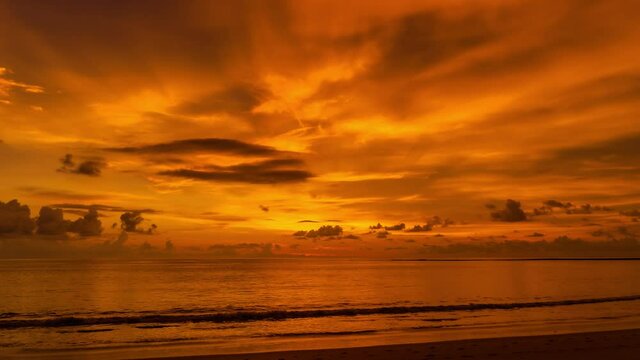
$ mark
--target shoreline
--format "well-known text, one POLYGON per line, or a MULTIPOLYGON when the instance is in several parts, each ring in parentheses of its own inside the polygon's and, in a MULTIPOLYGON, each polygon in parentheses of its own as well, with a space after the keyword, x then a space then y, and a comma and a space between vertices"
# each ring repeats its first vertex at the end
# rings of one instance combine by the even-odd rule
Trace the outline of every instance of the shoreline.
POLYGON ((455 340, 419 343, 321 349, 229 354, 156 357, 137 358, 141 360, 288 360, 371 359, 375 360, 392 359, 416 360, 435 359, 552 359, 630 359, 640 353, 640 329, 620 330, 541 335, 455 340))

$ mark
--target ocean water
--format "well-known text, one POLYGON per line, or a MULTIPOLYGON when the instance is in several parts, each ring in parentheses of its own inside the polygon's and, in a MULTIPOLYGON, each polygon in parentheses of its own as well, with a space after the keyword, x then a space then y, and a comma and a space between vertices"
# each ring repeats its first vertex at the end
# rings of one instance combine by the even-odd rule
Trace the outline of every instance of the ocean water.
POLYGON ((168 260, 0 260, 0 357, 19 356, 83 358, 115 357, 237 352, 428 341, 448 339, 629 328, 640 327, 640 261, 601 260, 509 261, 414 261, 322 259, 168 260))

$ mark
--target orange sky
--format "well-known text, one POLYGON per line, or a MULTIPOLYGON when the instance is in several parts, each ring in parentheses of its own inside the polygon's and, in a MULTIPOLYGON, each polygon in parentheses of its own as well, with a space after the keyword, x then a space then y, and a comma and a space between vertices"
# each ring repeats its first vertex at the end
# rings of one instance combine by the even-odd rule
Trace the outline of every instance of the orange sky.
POLYGON ((640 120, 640 29, 637 25, 638 3, 631 1, 221 1, 26 1, 0 1, 0 202, 18 198, 36 217, 41 206, 65 204, 69 219, 78 218, 78 207, 100 203, 104 231, 97 241, 111 241, 120 231, 111 227, 124 209, 153 209, 142 216, 159 227, 155 236, 134 235, 131 244, 145 242, 161 248, 168 239, 179 248, 200 250, 216 244, 272 244, 286 253, 359 255, 389 253, 410 256, 434 234, 392 233, 393 240, 366 233, 373 224, 423 224, 434 214, 457 222, 444 230, 454 242, 476 237, 507 236, 519 239, 536 230, 555 236, 594 232, 577 216, 545 215, 514 224, 492 221, 485 203, 502 207, 507 198, 519 200, 527 213, 547 200, 612 206, 617 211, 586 214, 613 228, 633 220, 617 213, 640 204, 640 120), (293 239, 291 232, 338 224, 361 239, 332 241, 293 239), (66 166, 60 160, 71 154, 66 166))

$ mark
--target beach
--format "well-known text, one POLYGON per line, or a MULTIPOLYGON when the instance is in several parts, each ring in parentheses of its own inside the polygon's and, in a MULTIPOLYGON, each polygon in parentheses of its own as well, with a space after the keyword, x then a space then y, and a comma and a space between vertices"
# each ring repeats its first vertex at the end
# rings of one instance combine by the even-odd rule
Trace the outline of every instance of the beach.
POLYGON ((146 358, 146 359, 183 360, 301 360, 360 359, 383 360, 390 359, 420 360, 433 359, 523 359, 544 359, 548 360, 559 359, 632 359, 640 355, 640 329, 627 330, 550 335, 477 339, 424 343, 312 350, 282 351, 274 352, 174 357, 146 358))

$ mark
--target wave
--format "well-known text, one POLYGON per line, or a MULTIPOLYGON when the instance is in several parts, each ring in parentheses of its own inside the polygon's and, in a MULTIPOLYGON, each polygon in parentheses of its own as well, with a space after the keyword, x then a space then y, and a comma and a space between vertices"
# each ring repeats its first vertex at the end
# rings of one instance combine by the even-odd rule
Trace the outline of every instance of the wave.
POLYGON ((355 330, 353 331, 339 331, 317 332, 310 332, 288 333, 276 333, 265 335, 260 335, 255 337, 296 337, 319 336, 330 336, 351 335, 355 335, 370 334, 377 333, 379 330, 355 330))
POLYGON ((86 317, 71 316, 39 319, 18 319, 4 320, 0 318, 0 329, 16 329, 30 327, 56 327, 79 326, 108 325, 168 324, 208 322, 217 323, 263 321, 279 321, 291 319, 333 317, 337 316, 388 315, 459 311, 498 310, 503 310, 550 307, 640 300, 640 295, 549 301, 500 303, 478 303, 443 305, 411 306, 397 306, 366 308, 348 308, 300 310, 241 311, 200 314, 155 314, 128 316, 86 317))

